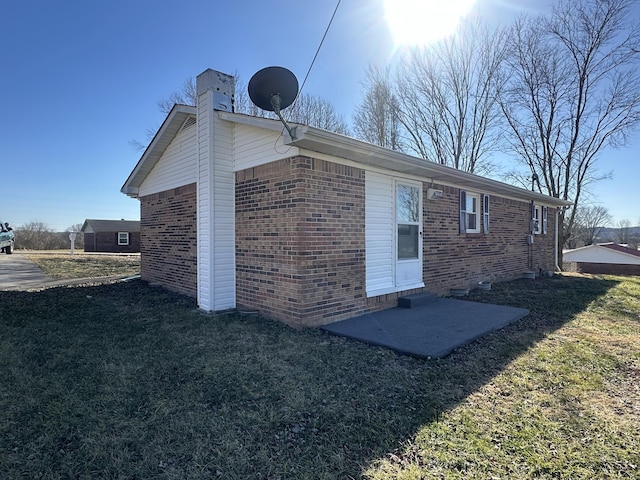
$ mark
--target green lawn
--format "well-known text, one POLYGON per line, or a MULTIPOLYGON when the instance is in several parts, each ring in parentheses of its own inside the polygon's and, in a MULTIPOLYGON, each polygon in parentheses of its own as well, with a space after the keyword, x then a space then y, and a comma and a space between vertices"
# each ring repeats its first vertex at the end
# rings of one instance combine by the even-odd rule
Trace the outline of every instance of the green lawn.
POLYGON ((440 360, 418 360, 310 330, 296 330, 268 320, 231 315, 215 316, 200 313, 192 300, 149 286, 138 280, 109 285, 50 289, 38 292, 0 292, 0 477, 10 479, 344 479, 555 478, 579 479, 640 478, 640 278, 566 276, 495 284, 491 292, 474 293, 470 299, 530 308, 533 314, 440 360))

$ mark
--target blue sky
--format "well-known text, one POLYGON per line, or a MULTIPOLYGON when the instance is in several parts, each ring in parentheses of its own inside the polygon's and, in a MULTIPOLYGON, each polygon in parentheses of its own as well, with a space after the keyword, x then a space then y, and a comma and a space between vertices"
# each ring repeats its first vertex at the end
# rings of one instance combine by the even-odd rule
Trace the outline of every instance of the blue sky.
MULTIPOLYGON (((187 77, 194 77, 208 67, 239 76, 246 85, 252 74, 265 66, 278 65, 291 69, 302 82, 334 8, 335 1, 250 0, 233 2, 190 0, 174 1, 154 0, 39 0, 4 4, 0 18, 0 89, 3 98, 0 119, 0 219, 16 226, 38 220, 59 231, 90 218, 113 219, 139 219, 139 202, 120 193, 120 188, 142 154, 130 145, 131 139, 148 142, 147 131, 163 122, 157 101, 180 89, 187 77)), ((383 0, 343 0, 304 90, 329 100, 348 122, 361 98, 362 79, 368 64, 383 66, 398 52, 384 15, 383 0)), ((640 168, 636 159, 640 139, 637 135, 628 149, 603 153, 600 163, 601 170, 613 172, 614 178, 595 187, 596 200, 609 209, 616 221, 625 218, 635 224, 640 222, 640 214, 632 198, 640 168)), ((496 22, 506 22, 519 13, 533 13, 547 3, 536 0, 476 0, 480 14, 496 22)))

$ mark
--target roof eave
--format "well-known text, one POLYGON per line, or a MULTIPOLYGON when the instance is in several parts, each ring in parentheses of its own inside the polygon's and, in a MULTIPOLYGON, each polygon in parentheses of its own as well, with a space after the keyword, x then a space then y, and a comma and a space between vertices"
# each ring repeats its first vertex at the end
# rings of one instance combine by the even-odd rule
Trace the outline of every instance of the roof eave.
POLYGON ((537 201, 555 207, 566 207, 571 206, 572 202, 552 197, 498 181, 473 174, 408 155, 404 153, 391 150, 338 134, 308 126, 299 126, 296 130, 296 138, 290 144, 309 150, 352 160, 362 164, 394 171, 400 173, 425 177, 435 182, 439 181, 473 189, 485 189, 495 193, 518 198, 537 201))
POLYGON ((165 119, 131 173, 121 188, 121 192, 133 198, 138 198, 139 187, 161 157, 188 117, 196 114, 196 107, 185 105, 175 104, 165 119))

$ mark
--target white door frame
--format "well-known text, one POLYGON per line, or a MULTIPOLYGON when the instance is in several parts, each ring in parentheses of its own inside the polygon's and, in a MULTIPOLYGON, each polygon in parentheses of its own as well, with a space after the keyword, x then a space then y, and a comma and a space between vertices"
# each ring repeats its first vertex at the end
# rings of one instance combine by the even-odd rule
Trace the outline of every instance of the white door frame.
POLYGON ((398 289, 418 288, 424 286, 423 279, 423 194, 421 182, 402 179, 394 179, 394 224, 395 240, 394 244, 395 272, 395 284, 398 289), (404 188, 404 200, 400 195, 402 186, 404 188), (404 209, 400 202, 409 203, 404 209), (406 238, 402 238, 402 231, 406 232, 406 238))

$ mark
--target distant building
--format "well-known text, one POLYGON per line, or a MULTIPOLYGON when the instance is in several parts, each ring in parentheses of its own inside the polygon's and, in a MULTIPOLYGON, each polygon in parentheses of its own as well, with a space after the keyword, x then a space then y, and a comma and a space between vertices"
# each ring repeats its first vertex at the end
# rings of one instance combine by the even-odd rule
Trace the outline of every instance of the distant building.
POLYGON ((575 249, 563 251, 563 263, 566 270, 583 273, 600 274, 635 275, 640 275, 640 251, 629 246, 613 243, 599 243, 575 249))
POLYGON ((136 253, 140 252, 140 221, 134 220, 106 220, 86 219, 83 224, 81 231, 84 236, 84 252, 136 253))

